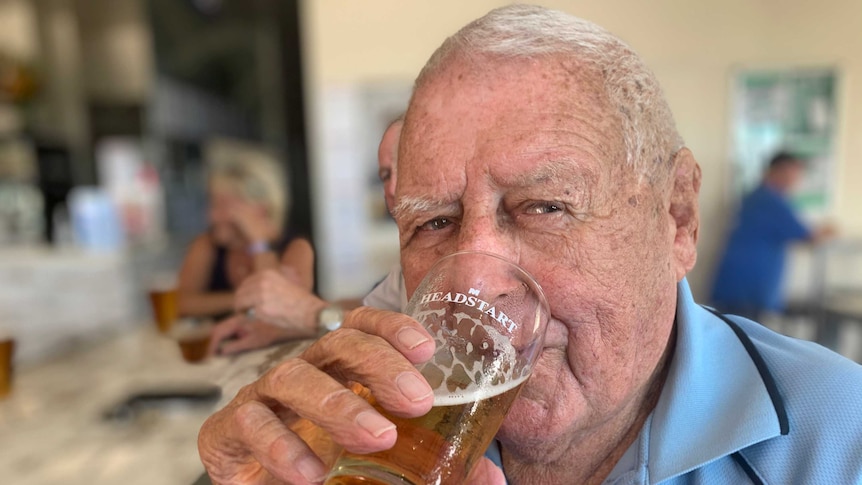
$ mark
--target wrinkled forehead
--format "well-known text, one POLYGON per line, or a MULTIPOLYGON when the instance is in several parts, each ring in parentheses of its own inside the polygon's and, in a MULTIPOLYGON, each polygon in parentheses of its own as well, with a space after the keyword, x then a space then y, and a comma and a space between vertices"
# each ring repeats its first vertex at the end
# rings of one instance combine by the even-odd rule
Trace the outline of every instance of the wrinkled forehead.
POLYGON ((600 75, 572 61, 520 59, 479 63, 451 62, 425 79, 417 88, 408 110, 400 143, 399 170, 399 193, 417 185, 429 185, 435 177, 452 176, 442 171, 464 169, 466 175, 472 168, 503 177, 517 177, 520 170, 534 170, 545 160, 560 168, 562 161, 577 165, 578 171, 610 176, 625 158, 619 119, 610 110, 600 75))

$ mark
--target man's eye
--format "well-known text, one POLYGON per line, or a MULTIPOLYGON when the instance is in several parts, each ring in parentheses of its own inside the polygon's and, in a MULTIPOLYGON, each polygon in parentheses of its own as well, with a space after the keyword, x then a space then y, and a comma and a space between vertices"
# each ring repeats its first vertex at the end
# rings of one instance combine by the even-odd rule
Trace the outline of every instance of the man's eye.
POLYGON ((451 219, 441 217, 430 220, 417 228, 421 231, 435 231, 440 230, 448 226, 452 223, 451 219))
POLYGON ((534 203, 527 206, 525 212, 528 214, 545 214, 562 211, 564 209, 563 204, 551 202, 537 202, 539 203, 534 203))

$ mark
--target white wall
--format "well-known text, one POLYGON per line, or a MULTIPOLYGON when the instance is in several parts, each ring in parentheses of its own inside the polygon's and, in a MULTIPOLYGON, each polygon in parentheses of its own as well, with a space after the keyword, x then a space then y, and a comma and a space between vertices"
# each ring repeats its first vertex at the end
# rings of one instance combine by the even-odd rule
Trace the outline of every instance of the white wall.
MULTIPOLYGON (((862 218, 854 208, 862 206, 862 191, 852 189, 853 181, 862 182, 862 36, 862 3, 858 0, 831 0, 817 3, 804 0, 727 0, 723 1, 641 0, 551 0, 535 2, 570 12, 600 24, 625 39, 648 61, 662 82, 681 132, 702 166, 704 181, 701 198, 702 226, 699 262, 690 279, 696 293, 703 295, 725 228, 729 205, 728 140, 729 80, 735 67, 764 65, 784 67, 838 65, 843 73, 841 120, 843 128, 839 150, 834 217, 846 232, 862 235, 862 218)), ((321 95, 327 87, 382 79, 411 80, 441 41, 460 27, 494 7, 509 3, 491 0, 429 0, 405 2, 398 0, 367 0, 360 2, 345 0, 305 0, 302 5, 312 136, 328 122, 320 113, 321 95)), ((311 146, 313 166, 321 164, 321 147, 313 137, 311 146)))

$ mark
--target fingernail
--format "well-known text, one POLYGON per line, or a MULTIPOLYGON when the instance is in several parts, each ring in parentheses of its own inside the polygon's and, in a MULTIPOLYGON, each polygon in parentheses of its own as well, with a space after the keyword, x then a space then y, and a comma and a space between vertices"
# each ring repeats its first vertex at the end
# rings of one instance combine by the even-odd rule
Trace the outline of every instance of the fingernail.
POLYGON ((421 401, 432 395, 433 392, 429 385, 421 378, 414 374, 409 372, 405 372, 398 376, 395 381, 399 389, 410 401, 415 402, 421 401))
POLYGON ((415 329, 410 327, 405 327, 398 332, 396 337, 399 343, 411 350, 420 345, 430 340, 427 336, 415 329))
POLYGON ((395 425, 375 412, 369 411, 365 411, 357 415, 355 419, 356 423, 361 427, 366 430, 376 438, 378 438, 387 431, 396 429, 395 425))
POLYGON ((309 482, 321 482, 327 472, 326 470, 317 458, 310 456, 304 456, 296 461, 296 468, 309 482))

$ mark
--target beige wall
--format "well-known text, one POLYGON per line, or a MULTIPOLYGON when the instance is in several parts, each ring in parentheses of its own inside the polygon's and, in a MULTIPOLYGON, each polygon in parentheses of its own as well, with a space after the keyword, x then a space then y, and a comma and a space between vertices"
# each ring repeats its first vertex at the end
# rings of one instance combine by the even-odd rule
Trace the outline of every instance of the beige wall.
POLYGON ((144 103, 148 98, 154 77, 154 59, 150 28, 147 17, 145 2, 141 0, 77 0, 77 9, 80 26, 84 84, 87 96, 91 101, 129 103, 144 103))
MULTIPOLYGON (((690 277, 695 292, 702 295, 725 229, 728 207, 728 140, 729 80, 733 69, 742 66, 773 66, 838 65, 843 73, 841 121, 843 128, 840 144, 834 216, 849 233, 862 234, 862 218, 854 208, 862 206, 862 190, 853 190, 852 183, 862 181, 862 53, 861 2, 857 0, 830 0, 822 3, 803 0, 732 0, 701 2, 663 0, 559 1, 536 2, 593 20, 625 39, 647 60, 661 80, 683 135, 702 165, 704 180, 701 201, 703 225, 698 266, 690 277)), ((308 83, 312 102, 311 129, 313 134, 326 121, 314 114, 323 87, 375 80, 412 79, 438 44, 462 25, 490 9, 509 2, 486 0, 430 0, 405 2, 400 0, 307 0, 302 3, 308 83)), ((317 150, 312 142, 312 157, 317 150)))
POLYGON ((2 0, 0 4, 0 53, 11 56, 16 59, 27 61, 32 61, 36 54, 38 48, 36 36, 34 31, 36 22, 33 10, 26 0, 2 0))
POLYGON ((42 1, 38 12, 32 0, 0 0, 0 54, 9 55, 17 59, 33 62, 46 55, 38 37, 39 23, 47 23, 47 16, 37 17, 37 13, 45 13, 45 8, 66 5, 76 13, 74 38, 81 38, 71 47, 80 48, 80 57, 83 63, 81 70, 85 90, 91 100, 139 103, 145 101, 148 95, 153 74, 153 56, 149 29, 143 0, 80 0, 57 2, 42 1))

